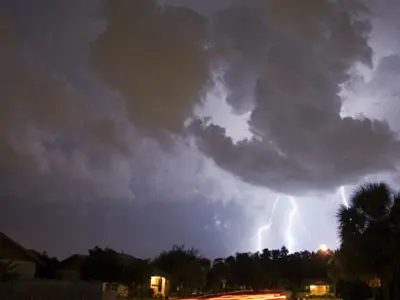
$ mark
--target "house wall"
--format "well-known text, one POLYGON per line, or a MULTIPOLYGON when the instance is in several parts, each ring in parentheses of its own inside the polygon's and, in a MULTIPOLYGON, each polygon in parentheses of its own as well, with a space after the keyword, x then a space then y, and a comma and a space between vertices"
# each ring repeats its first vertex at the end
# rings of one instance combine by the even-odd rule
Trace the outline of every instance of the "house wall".
POLYGON ((103 291, 102 293, 101 300, 115 300, 117 299, 117 295, 115 291, 103 291))
POLYGON ((166 278, 161 276, 151 276, 150 281, 150 287, 153 291, 155 297, 166 297, 168 288, 168 282, 166 278))
POLYGON ((69 281, 76 281, 81 279, 81 268, 85 260, 85 256, 75 254, 77 255, 73 255, 62 261, 59 267, 59 271, 57 273, 58 278, 69 281))
POLYGON ((311 295, 315 295, 319 296, 324 295, 328 293, 329 293, 329 286, 327 285, 311 285, 310 288, 310 293, 311 295))
POLYGON ((80 271, 76 270, 61 270, 57 272, 58 278, 63 279, 61 280, 72 281, 76 281, 80 280, 80 271))
MULTIPOLYGON (((11 260, 13 265, 14 263, 16 267, 12 269, 11 272, 14 273, 18 274, 18 279, 33 279, 36 271, 36 263, 28 261, 16 260, 11 260)), ((11 261, 6 259, 1 259, 0 261, 4 262, 11 261)))
POLYGON ((127 285, 115 283, 111 283, 103 282, 102 285, 102 289, 103 293, 108 292, 113 292, 108 294, 111 295, 113 294, 111 293, 115 293, 115 295, 119 297, 127 298, 129 294, 129 288, 127 285))
POLYGON ((16 266, 12 271, 18 274, 20 279, 29 279, 33 278, 36 270, 36 262, 29 254, 29 252, 2 233, 0 233, 0 259, 4 261, 12 261, 16 266))
POLYGON ((24 261, 28 260, 29 261, 33 259, 29 258, 25 250, 19 246, 18 246, 8 239, 3 236, 0 236, 0 257, 3 259, 8 259, 24 261))

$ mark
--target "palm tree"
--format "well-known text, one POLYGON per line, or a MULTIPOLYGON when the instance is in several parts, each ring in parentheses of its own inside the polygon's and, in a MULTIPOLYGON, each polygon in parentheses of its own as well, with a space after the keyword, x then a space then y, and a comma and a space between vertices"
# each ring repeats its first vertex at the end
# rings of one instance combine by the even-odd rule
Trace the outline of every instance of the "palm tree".
POLYGON ((387 184, 383 183, 371 183, 358 188, 352 197, 348 207, 342 206, 339 210, 337 216, 339 227, 339 236, 341 240, 341 252, 345 266, 350 272, 358 275, 360 280, 362 275, 370 275, 377 276, 381 281, 384 299, 390 299, 390 284, 399 266, 399 255, 395 252, 399 242, 400 232, 400 199, 399 195, 393 192, 387 184))

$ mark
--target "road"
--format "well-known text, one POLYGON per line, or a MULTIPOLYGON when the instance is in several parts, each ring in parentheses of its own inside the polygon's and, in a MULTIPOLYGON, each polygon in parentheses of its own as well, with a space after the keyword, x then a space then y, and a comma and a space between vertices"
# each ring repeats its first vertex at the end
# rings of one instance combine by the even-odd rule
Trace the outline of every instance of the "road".
MULTIPOLYGON (((286 294, 282 293, 278 293, 266 292, 265 293, 255 294, 239 294, 225 295, 207 298, 204 299, 211 300, 284 300, 288 298, 286 294)), ((201 298, 190 298, 188 299, 184 299, 187 300, 198 300, 201 298)))

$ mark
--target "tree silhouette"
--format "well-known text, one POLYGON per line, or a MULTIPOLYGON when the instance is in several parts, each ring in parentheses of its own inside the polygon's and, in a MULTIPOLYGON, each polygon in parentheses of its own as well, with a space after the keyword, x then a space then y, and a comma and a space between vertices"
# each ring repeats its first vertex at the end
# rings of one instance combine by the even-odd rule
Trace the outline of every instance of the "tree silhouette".
POLYGON ((127 285, 129 289, 129 294, 133 296, 140 296, 141 299, 145 296, 148 296, 149 288, 148 284, 153 268, 149 260, 135 259, 133 262, 125 266, 122 266, 121 271, 122 273, 120 279, 121 283, 127 285))
POLYGON ((57 276, 57 272, 59 265, 59 260, 55 257, 49 257, 46 251, 42 253, 35 253, 39 259, 44 263, 42 264, 38 264, 36 267, 35 277, 40 278, 51 279, 55 279, 57 276))
POLYGON ((104 282, 117 282, 121 280, 122 266, 118 256, 117 252, 109 248, 102 249, 102 248, 96 246, 95 248, 89 250, 89 256, 85 260, 82 266, 81 273, 83 279, 90 280, 96 280, 104 282))
POLYGON ((226 261, 222 258, 218 258, 213 261, 209 271, 208 273, 207 280, 208 285, 206 286, 214 293, 220 293, 226 291, 226 287, 228 283, 232 281, 232 279, 230 275, 230 271, 229 266, 224 262, 226 261))
POLYGON ((187 248, 183 245, 181 246, 175 246, 169 251, 165 251, 155 258, 154 263, 155 267, 169 274, 171 282, 170 283, 172 290, 177 290, 179 295, 182 296, 188 295, 192 293, 201 291, 204 287, 210 265, 210 261, 199 254, 199 251, 193 248, 187 248))
POLYGON ((351 198, 349 207, 342 206, 339 210, 337 218, 339 225, 339 234, 341 241, 341 249, 342 261, 346 267, 348 273, 357 275, 359 279, 376 276, 380 278, 384 299, 390 299, 390 285, 396 273, 400 268, 398 250, 400 234, 400 197, 390 189, 388 185, 384 183, 372 183, 359 187, 351 198))

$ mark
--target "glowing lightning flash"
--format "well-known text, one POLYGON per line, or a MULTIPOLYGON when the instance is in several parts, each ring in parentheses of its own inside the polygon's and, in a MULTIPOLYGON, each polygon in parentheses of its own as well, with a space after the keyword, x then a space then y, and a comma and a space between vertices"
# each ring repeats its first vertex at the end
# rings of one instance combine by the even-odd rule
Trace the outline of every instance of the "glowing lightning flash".
POLYGON ((293 197, 290 196, 289 199, 292 206, 292 209, 289 215, 289 219, 288 221, 286 233, 287 247, 289 252, 291 253, 293 249, 294 239, 292 233, 292 227, 294 218, 296 214, 298 208, 296 203, 293 197))
POLYGON ((268 223, 265 225, 259 228, 257 232, 258 242, 257 248, 260 253, 263 249, 262 240, 262 235, 264 231, 269 230, 272 224, 272 220, 276 209, 277 203, 279 202, 280 196, 277 196, 277 197, 274 202, 273 205, 268 223))
POLYGON ((349 204, 346 198, 345 191, 345 190, 344 186, 342 186, 340 187, 341 191, 342 203, 347 209, 349 206, 349 204))

